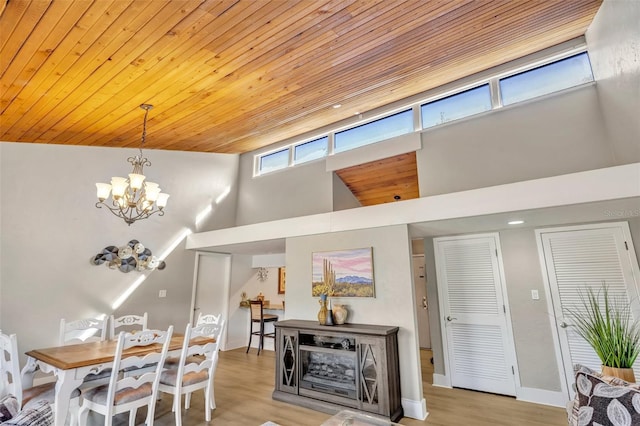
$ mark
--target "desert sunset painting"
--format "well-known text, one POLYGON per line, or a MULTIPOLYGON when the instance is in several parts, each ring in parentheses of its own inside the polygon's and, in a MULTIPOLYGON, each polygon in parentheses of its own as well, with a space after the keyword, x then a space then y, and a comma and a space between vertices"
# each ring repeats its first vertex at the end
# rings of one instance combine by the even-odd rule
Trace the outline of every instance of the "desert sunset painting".
POLYGON ((372 247, 312 253, 312 296, 318 296, 325 294, 332 297, 375 297, 374 286, 373 264, 372 247))

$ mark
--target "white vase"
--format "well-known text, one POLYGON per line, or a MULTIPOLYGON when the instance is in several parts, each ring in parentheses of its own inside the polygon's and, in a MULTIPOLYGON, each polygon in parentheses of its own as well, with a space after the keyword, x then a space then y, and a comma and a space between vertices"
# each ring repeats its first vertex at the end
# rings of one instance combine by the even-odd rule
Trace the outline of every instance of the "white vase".
POLYGON ((334 304, 332 310, 334 323, 338 325, 344 324, 346 320, 348 313, 347 309, 342 305, 338 304, 334 304))

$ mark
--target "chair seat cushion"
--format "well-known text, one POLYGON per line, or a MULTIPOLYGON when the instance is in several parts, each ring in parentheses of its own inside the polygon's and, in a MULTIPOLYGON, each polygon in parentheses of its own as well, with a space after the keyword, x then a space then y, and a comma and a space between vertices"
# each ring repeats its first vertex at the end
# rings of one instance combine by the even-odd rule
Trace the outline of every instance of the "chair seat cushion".
MULTIPOLYGON (((125 388, 116 392, 114 400, 114 405, 124 404, 144 398, 152 396, 152 386, 150 383, 146 383, 137 388, 125 388)), ((95 387, 83 392, 83 398, 102 405, 106 405, 109 384, 95 387)))
POLYGON ((24 409, 11 419, 2 423, 3 426, 50 426, 54 424, 53 414, 49 403, 45 401, 41 401, 32 408, 24 409))
MULTIPOLYGON (((45 401, 53 405, 55 397, 55 382, 51 382, 23 390, 23 409, 28 408, 33 408, 41 402, 45 401)), ((80 396, 80 391, 76 388, 72 393, 71 397, 76 398, 80 396)))
POLYGON ((620 379, 608 376, 604 376, 583 366, 576 366, 576 385, 577 391, 572 414, 569 420, 571 425, 640 425, 640 385, 632 384, 620 379))
POLYGON ((157 365, 157 363, 149 363, 151 364, 146 364, 141 367, 133 366, 124 368, 122 371, 126 372, 130 372, 138 370, 145 371, 149 371, 147 370, 154 369, 157 365))
MULTIPOLYGON (((179 367, 180 357, 168 357, 165 362, 164 367, 167 368, 175 369, 179 367)), ((201 364, 206 358, 204 355, 192 355, 187 357, 186 364, 195 363, 201 364)))
MULTIPOLYGON (((188 373, 183 376, 182 386, 189 386, 198 383, 207 381, 208 377, 208 372, 205 370, 197 372, 192 372, 188 373)), ((177 369, 170 369, 163 372, 160 379, 160 383, 166 385, 175 387, 177 382, 177 369)))
MULTIPOLYGON (((270 314, 264 314, 263 317, 263 321, 265 322, 276 321, 280 318, 276 315, 270 314)), ((260 322, 260 319, 258 318, 253 319, 252 317, 252 321, 255 322, 260 322)))
POLYGON ((0 399, 0 424, 12 418, 19 412, 20 408, 16 397, 12 395, 7 395, 0 399))
POLYGON ((96 380, 104 379, 106 378, 110 378, 112 369, 108 368, 103 370, 98 373, 93 374, 89 374, 84 378, 84 382, 90 382, 96 380))

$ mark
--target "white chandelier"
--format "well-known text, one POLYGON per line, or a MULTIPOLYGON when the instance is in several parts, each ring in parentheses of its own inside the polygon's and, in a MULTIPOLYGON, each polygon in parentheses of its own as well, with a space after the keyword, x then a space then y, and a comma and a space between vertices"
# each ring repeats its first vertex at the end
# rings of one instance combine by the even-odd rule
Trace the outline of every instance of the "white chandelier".
POLYGON ((146 137, 146 127, 148 112, 154 106, 147 104, 143 104, 139 107, 145 110, 144 122, 139 154, 126 160, 133 165, 133 170, 128 179, 123 177, 112 177, 111 184, 101 183, 96 183, 98 201, 95 206, 101 209, 103 205, 116 216, 121 218, 129 225, 140 219, 145 219, 156 213, 160 216, 164 215, 164 209, 170 194, 162 193, 158 183, 145 182, 143 166, 151 166, 151 162, 143 156, 142 150, 146 137), (109 198, 110 192, 112 197, 110 205, 104 202, 109 198))

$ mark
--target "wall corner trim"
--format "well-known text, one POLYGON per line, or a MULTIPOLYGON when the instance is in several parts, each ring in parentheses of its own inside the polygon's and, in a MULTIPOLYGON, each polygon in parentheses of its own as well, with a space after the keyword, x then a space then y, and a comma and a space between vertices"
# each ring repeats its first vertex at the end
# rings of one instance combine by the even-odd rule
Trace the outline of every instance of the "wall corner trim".
POLYGON ((569 400, 567 395, 563 392, 559 391, 553 391, 534 388, 522 387, 517 390, 517 395, 516 400, 521 401, 530 402, 545 405, 565 408, 569 400))
POLYGON ((426 407, 426 402, 424 398, 419 401, 415 400, 411 400, 406 398, 402 398, 401 403, 404 412, 404 416, 420 420, 424 420, 427 418, 428 414, 426 407))
POLYGON ((448 376, 434 373, 433 376, 433 386, 449 388, 452 388, 451 383, 451 382, 448 376))

